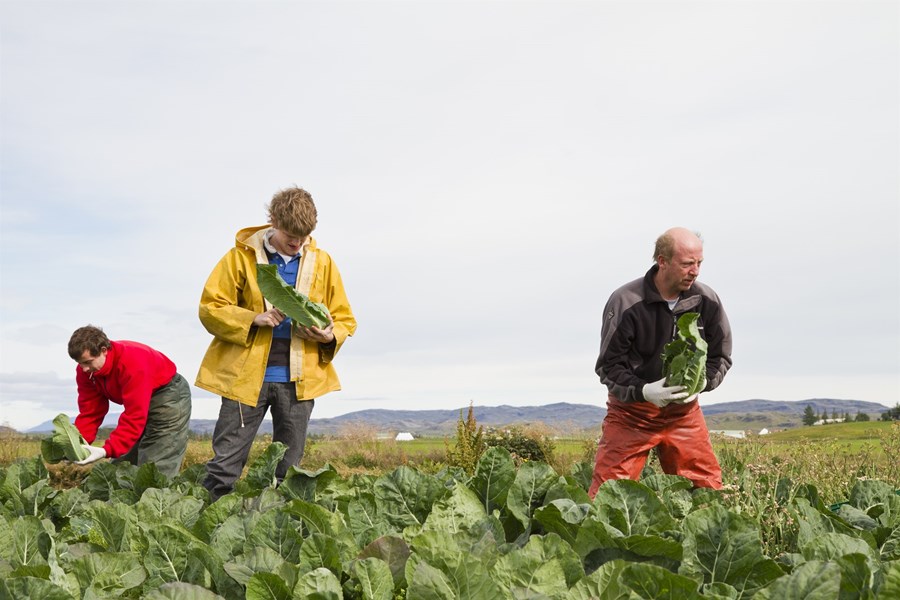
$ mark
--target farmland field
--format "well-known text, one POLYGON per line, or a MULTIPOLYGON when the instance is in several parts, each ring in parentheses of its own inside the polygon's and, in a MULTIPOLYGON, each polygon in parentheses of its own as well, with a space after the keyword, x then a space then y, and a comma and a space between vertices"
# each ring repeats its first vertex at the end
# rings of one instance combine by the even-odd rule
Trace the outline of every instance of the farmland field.
POLYGON ((653 457, 640 481, 607 481, 593 501, 587 496, 594 440, 556 439, 542 445, 546 460, 530 460, 503 447, 487 447, 469 470, 457 464, 456 439, 379 440, 360 430, 342 439, 312 439, 303 462, 276 488, 271 475, 284 447, 260 437, 235 492, 212 504, 199 482, 210 452, 208 439, 192 440, 183 472, 169 481, 150 464, 140 468, 103 461, 92 467, 43 464, 36 440, 18 436, 1 440, 0 470, 0 598, 292 599, 297 598, 433 599, 592 598, 898 598, 900 590, 900 423, 847 423, 741 439, 714 438, 726 486, 721 490, 692 490, 689 481, 661 473, 653 457))
POLYGON ((801 440, 822 440, 826 439, 859 441, 866 440, 878 440, 883 434, 891 429, 893 422, 889 421, 869 421, 865 422, 853 422, 814 426, 809 426, 790 429, 771 434, 767 437, 773 441, 780 442, 789 442, 801 440))

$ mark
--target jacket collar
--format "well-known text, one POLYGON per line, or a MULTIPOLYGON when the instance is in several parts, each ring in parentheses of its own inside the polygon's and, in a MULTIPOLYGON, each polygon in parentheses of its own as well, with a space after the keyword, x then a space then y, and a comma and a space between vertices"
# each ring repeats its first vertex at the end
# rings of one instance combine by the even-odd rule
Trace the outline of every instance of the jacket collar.
MULTIPOLYGON (((649 304, 654 303, 660 303, 667 304, 667 302, 661 295, 656 287, 654 278, 659 269, 658 265, 654 264, 646 273, 643 280, 644 296, 644 302, 649 304)), ((690 289, 681 293, 677 303, 673 312, 678 313, 685 312, 698 306, 700 293, 697 289, 696 281, 690 289)))
POLYGON ((655 263, 646 273, 643 280, 644 294, 645 303, 667 302, 662 297, 655 284, 654 278, 659 269, 655 263))
POLYGON ((268 255, 279 255, 287 262, 300 258, 305 252, 309 245, 310 238, 308 235, 304 242, 299 253, 294 256, 285 255, 278 251, 271 242, 271 238, 274 233, 274 228, 263 230, 263 239, 262 239, 264 247, 268 255))
MULTIPOLYGON (((265 247, 265 237, 268 231, 272 229, 271 225, 264 225, 260 226, 254 226, 242 229, 236 234, 235 243, 237 248, 251 251, 255 254, 258 263, 268 264, 268 258, 265 247)), ((316 241, 310 234, 304 244, 301 253, 302 254, 316 249, 316 241)))
POLYGON ((118 357, 117 343, 110 340, 110 346, 106 354, 106 358, 103 366, 97 372, 90 373, 91 379, 95 376, 106 377, 110 375, 113 370, 114 365, 118 357))

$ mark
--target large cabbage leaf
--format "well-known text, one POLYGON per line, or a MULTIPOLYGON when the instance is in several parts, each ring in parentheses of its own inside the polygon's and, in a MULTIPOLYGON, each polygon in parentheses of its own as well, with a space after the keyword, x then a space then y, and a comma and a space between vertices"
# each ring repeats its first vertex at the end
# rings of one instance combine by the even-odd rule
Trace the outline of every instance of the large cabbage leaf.
POLYGON ((325 304, 312 302, 308 297, 298 292, 284 281, 279 275, 275 265, 257 264, 257 281, 262 294, 269 302, 294 321, 295 323, 309 327, 326 328, 331 321, 329 312, 325 304))
POLYGON ((88 445, 76 427, 71 423, 67 414, 60 414, 53 419, 54 430, 49 438, 44 438, 41 442, 41 450, 44 460, 49 463, 54 464, 66 459, 74 462, 82 460, 89 456, 89 452, 82 445, 88 445))
POLYGON ((699 313, 689 312, 680 316, 677 321, 677 338, 665 345, 662 356, 663 362, 663 372, 668 386, 683 385, 687 393, 691 395, 701 392, 705 384, 705 375, 708 343, 701 337, 698 326, 699 313))

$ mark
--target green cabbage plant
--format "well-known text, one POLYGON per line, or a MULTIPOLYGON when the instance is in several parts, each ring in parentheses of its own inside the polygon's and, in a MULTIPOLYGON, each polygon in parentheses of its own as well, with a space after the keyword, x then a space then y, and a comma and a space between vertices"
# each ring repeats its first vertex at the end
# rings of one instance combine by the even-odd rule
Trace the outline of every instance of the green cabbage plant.
POLYGON ((306 296, 296 291, 279 276, 276 265, 257 264, 257 282, 264 297, 274 306, 298 324, 322 329, 328 326, 331 320, 329 311, 324 304, 313 302, 306 296))
POLYGON ((680 316, 677 321, 677 338, 665 345, 662 356, 663 364, 663 372, 668 386, 683 385, 687 393, 691 395, 701 392, 705 386, 706 380, 705 376, 708 344, 701 336, 697 323, 699 319, 699 313, 689 312, 680 316))
POLYGON ((82 446, 87 444, 78 430, 70 421, 66 414, 60 414, 53 419, 54 430, 50 437, 41 440, 41 451, 43 459, 48 463, 53 464, 58 463, 63 460, 78 461, 83 460, 89 456, 89 451, 82 446))

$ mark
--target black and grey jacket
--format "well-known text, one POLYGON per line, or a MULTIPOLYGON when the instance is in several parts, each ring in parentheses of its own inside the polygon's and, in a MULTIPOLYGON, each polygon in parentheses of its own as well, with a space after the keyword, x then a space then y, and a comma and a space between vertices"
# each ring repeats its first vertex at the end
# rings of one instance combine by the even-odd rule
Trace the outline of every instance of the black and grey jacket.
POLYGON ((702 337, 709 343, 706 369, 707 383, 705 391, 713 390, 720 384, 731 365, 732 339, 730 325, 718 295, 708 286, 695 281, 689 290, 684 292, 672 311, 658 291, 653 280, 658 268, 655 264, 642 278, 632 281, 613 292, 605 306, 601 335, 601 347, 595 370, 602 382, 616 399, 627 402, 643 401, 642 389, 645 384, 659 380, 663 376, 661 356, 664 346, 675 337, 675 322, 680 315, 687 312, 700 312, 698 324, 702 337))

